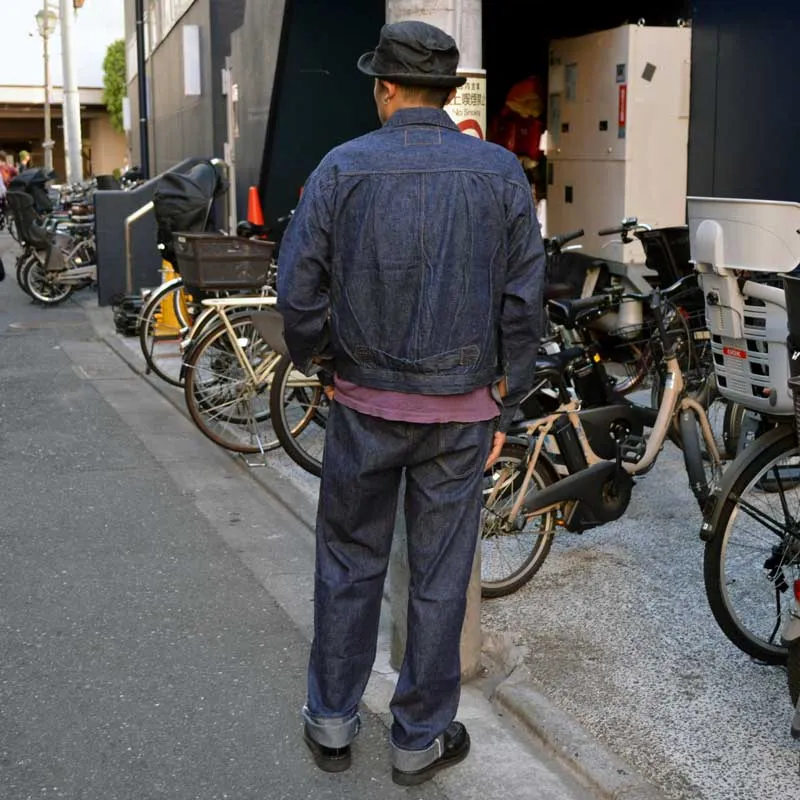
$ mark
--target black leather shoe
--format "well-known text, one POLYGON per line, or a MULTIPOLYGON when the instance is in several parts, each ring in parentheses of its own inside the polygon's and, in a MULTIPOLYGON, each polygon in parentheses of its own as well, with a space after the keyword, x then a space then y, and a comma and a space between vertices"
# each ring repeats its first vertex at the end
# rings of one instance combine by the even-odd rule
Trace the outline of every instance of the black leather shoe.
POLYGON ((459 722, 454 722, 449 725, 444 734, 444 752, 439 758, 421 770, 410 772, 393 768, 392 779, 394 783, 403 786, 414 786, 423 783, 431 778, 438 772, 448 767, 456 765, 465 759, 470 749, 470 737, 464 725, 459 722))
POLYGON ((317 766, 325 772, 334 773, 342 772, 348 769, 351 765, 351 749, 349 745, 342 748, 331 748, 319 745, 310 735, 306 726, 304 729, 304 740, 312 755, 317 766))

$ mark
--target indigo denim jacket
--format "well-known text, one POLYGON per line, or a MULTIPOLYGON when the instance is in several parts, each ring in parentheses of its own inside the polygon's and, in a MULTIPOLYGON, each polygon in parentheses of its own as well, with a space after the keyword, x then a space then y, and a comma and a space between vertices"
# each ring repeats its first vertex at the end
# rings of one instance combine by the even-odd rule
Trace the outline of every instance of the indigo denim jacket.
POLYGON ((497 427, 506 431, 521 399, 531 387, 543 320, 544 251, 529 184, 516 157, 505 149, 462 133, 443 110, 413 107, 396 112, 381 129, 337 147, 326 156, 309 179, 281 245, 278 272, 278 307, 284 317, 286 343, 294 363, 308 375, 315 369, 313 359, 321 360, 347 380, 372 388, 431 395, 460 394, 505 380, 507 390, 497 427))

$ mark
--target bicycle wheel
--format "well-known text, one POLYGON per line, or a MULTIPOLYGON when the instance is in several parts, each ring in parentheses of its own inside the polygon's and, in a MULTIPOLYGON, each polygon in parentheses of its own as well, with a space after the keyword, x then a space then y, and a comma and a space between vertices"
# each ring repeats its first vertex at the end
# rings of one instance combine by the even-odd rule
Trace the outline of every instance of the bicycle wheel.
POLYGON ((272 422, 279 442, 292 460, 305 470, 317 477, 321 475, 329 403, 320 383, 315 377, 308 377, 296 370, 289 356, 282 356, 274 372, 270 394, 270 409, 272 422))
POLYGON ((28 293, 37 301, 45 305, 56 305, 68 299, 73 291, 72 285, 58 281, 54 274, 46 271, 44 263, 40 262, 38 258, 34 258, 30 263, 23 276, 28 293))
POLYGON ((14 240, 17 244, 21 244, 20 237, 17 227, 15 218, 14 218, 13 214, 7 218, 7 229, 9 233, 14 240))
POLYGON ((24 293, 31 297, 27 284, 27 272, 33 262, 36 258, 35 254, 31 253, 26 257, 21 255, 16 264, 16 277, 17 283, 24 293))
POLYGON ((147 365, 145 374, 153 373, 166 382, 177 387, 183 386, 181 341, 191 323, 184 321, 178 313, 182 306, 180 298, 184 291, 182 279, 176 278, 162 285, 151 294, 141 314, 139 326, 139 336, 140 346, 147 365))
MULTIPOLYGON (((551 512, 526 520, 522 530, 508 524, 507 518, 521 488, 527 467, 527 447, 514 443, 505 445, 497 462, 484 475, 483 495, 484 499, 481 521, 481 593, 484 598, 494 598, 509 595, 527 583, 541 567, 549 553, 552 542, 555 515, 551 512)), ((535 466, 530 485, 542 489, 557 480, 545 463, 540 460, 535 466)))
POLYGON ((247 313, 230 319, 237 340, 247 359, 254 369, 265 372, 269 376, 258 385, 254 385, 249 374, 240 362, 227 329, 221 326, 211 327, 186 356, 184 390, 188 410, 194 422, 205 435, 217 444, 234 452, 249 453, 267 452, 280 446, 271 423, 269 408, 269 391, 272 373, 279 357, 260 336, 247 313))
POLYGON ((788 651, 779 638, 791 610, 790 598, 794 580, 800 578, 800 485, 797 479, 800 468, 800 454, 794 427, 787 425, 766 434, 761 446, 751 446, 745 450, 737 467, 737 475, 729 477, 729 490, 723 498, 706 546, 704 556, 704 578, 706 593, 713 615, 725 635, 739 648, 753 657, 770 664, 784 664, 788 651))

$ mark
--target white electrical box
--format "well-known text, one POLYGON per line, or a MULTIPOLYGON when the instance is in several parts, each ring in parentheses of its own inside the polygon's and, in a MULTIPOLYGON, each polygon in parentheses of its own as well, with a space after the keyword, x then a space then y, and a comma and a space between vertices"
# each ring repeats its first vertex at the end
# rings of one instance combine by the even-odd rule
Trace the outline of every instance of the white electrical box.
POLYGON ((611 243, 615 237, 598 237, 598 230, 618 226, 623 218, 633 217, 656 228, 686 225, 687 160, 690 84, 691 29, 626 25, 616 29, 551 42, 548 101, 548 152, 547 235, 553 235, 581 228, 587 233, 582 241, 586 253, 626 262, 644 262, 644 252, 639 242, 626 246, 611 243))

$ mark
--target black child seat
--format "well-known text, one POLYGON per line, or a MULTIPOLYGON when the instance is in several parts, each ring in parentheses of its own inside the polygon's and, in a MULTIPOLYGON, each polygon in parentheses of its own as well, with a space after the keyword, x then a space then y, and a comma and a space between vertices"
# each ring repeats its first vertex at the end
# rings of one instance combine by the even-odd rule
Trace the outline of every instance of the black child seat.
POLYGON ((207 231, 212 223, 212 209, 214 201, 228 191, 228 183, 224 180, 215 166, 208 161, 204 161, 195 165, 186 173, 169 172, 160 177, 153 196, 154 211, 157 227, 157 243, 163 247, 163 257, 177 269, 172 236, 176 233, 199 233, 207 231))
POLYGON ((46 172, 42 169, 25 170, 16 176, 9 184, 9 191, 19 191, 27 194, 32 198, 35 211, 39 214, 50 214, 53 210, 53 204, 47 189, 47 182, 56 177, 54 172, 46 172))
POLYGON ((6 196, 9 210, 13 216, 23 245, 39 251, 46 250, 50 247, 52 236, 41 226, 39 216, 36 211, 33 197, 28 193, 16 190, 9 190, 6 196))

